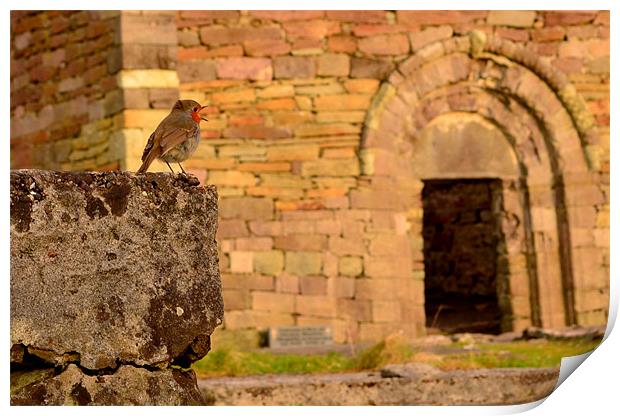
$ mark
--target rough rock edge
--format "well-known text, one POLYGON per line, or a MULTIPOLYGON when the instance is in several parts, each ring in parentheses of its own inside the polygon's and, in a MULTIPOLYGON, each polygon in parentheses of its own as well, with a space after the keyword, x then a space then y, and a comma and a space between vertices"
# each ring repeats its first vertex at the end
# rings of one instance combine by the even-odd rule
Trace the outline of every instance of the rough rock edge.
MULTIPOLYGON (((33 169, 11 170, 11 223, 15 222, 15 229, 19 232, 26 232, 29 228, 33 205, 45 198, 44 190, 37 184, 36 177, 46 177, 53 178, 60 174, 65 178, 67 182, 72 183, 84 191, 88 191, 96 186, 108 185, 118 177, 138 177, 133 172, 71 172, 49 171, 33 169)), ((65 367, 70 364, 74 364, 86 374, 112 374, 124 365, 128 365, 153 371, 166 368, 172 365, 188 368, 194 362, 204 357, 210 350, 211 343, 209 335, 198 335, 194 339, 181 354, 170 359, 149 365, 139 364, 132 361, 117 359, 115 367, 107 367, 95 370, 83 367, 80 362, 80 354, 75 351, 57 351, 39 348, 18 343, 11 345, 11 365, 17 364, 17 369, 23 366, 41 368, 41 360, 46 365, 65 367), (36 357, 33 363, 32 357, 36 357)), ((146 181, 158 181, 172 176, 171 185, 184 191, 188 188, 195 188, 200 186, 200 181, 193 175, 182 174, 172 175, 168 173, 145 173, 146 181)), ((217 201, 217 188, 212 185, 206 185, 204 190, 217 201)), ((110 202, 111 214, 122 216, 122 212, 115 212, 114 208, 110 202)), ((216 325, 220 324, 223 319, 218 319, 216 325)))

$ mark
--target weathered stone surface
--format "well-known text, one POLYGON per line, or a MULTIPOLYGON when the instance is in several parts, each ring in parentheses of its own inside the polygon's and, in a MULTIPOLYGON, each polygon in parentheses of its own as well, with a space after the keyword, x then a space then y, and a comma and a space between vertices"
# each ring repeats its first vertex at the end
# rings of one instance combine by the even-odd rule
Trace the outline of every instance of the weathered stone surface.
POLYGON ((11 405, 18 405, 167 405, 203 405, 204 401, 197 386, 195 373, 191 370, 187 371, 176 369, 150 370, 122 364, 113 374, 95 375, 88 375, 74 364, 69 364, 66 370, 55 376, 53 369, 49 369, 11 373, 11 405))
POLYGON ((197 382, 208 404, 221 405, 303 405, 502 405, 523 403, 535 401, 551 394, 558 379, 558 369, 496 369, 444 371, 430 370, 420 364, 390 365, 382 371, 357 373, 320 375, 264 376, 202 379, 197 382))
POLYGON ((217 195, 214 187, 199 187, 196 178, 161 174, 136 175, 129 173, 65 173, 19 169, 11 174, 11 344, 26 346, 28 353, 56 365, 72 362, 88 370, 113 369, 123 362, 139 366, 166 366, 173 362, 184 365, 205 355, 209 348, 209 336, 223 318, 223 308, 215 238, 217 223, 217 195))

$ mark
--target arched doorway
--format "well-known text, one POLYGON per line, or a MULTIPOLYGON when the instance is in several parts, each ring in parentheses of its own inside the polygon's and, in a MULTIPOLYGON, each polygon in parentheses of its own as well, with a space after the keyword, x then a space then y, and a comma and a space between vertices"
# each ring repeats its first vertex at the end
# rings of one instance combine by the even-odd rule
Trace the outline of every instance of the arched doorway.
POLYGON ((592 307, 575 298, 575 288, 584 287, 583 257, 589 255, 571 239, 571 231, 579 229, 578 212, 581 206, 592 202, 579 201, 574 195, 601 191, 589 172, 584 150, 594 135, 583 103, 563 76, 523 48, 511 43, 479 33, 466 37, 456 37, 429 45, 404 62, 381 87, 368 114, 361 152, 364 174, 370 177, 367 188, 359 193, 372 192, 389 187, 403 204, 401 214, 407 218, 413 258, 412 279, 425 279, 422 194, 426 179, 482 178, 501 181, 501 208, 499 226, 505 240, 503 251, 498 253, 496 278, 502 330, 518 330, 531 325, 558 327, 579 322, 579 315, 592 307), (454 124, 461 133, 469 129, 488 129, 497 140, 468 138, 477 135, 460 134, 461 140, 449 140, 454 124))

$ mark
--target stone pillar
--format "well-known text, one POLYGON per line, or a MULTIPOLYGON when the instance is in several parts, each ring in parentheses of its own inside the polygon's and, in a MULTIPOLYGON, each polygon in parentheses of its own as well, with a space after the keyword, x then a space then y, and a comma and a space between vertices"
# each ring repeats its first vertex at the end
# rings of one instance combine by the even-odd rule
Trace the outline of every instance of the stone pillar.
POLYGON ((137 176, 130 173, 63 173, 20 169, 11 173, 11 400, 15 404, 123 404, 156 405, 195 404, 201 402, 193 371, 188 369, 191 363, 205 356, 210 348, 210 335, 223 320, 223 305, 215 236, 217 225, 217 194, 214 186, 203 187, 192 177, 186 178, 157 173, 137 176))

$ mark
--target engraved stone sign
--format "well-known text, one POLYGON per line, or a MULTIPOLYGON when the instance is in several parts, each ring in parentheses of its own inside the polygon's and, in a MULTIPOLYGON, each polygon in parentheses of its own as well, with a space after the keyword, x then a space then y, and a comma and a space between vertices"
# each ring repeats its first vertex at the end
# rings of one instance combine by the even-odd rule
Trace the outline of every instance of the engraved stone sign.
POLYGON ((326 345, 333 343, 332 335, 332 331, 330 327, 322 326, 289 326, 285 327, 278 327, 270 328, 269 333, 269 345, 271 348, 294 347, 302 347, 326 345))

